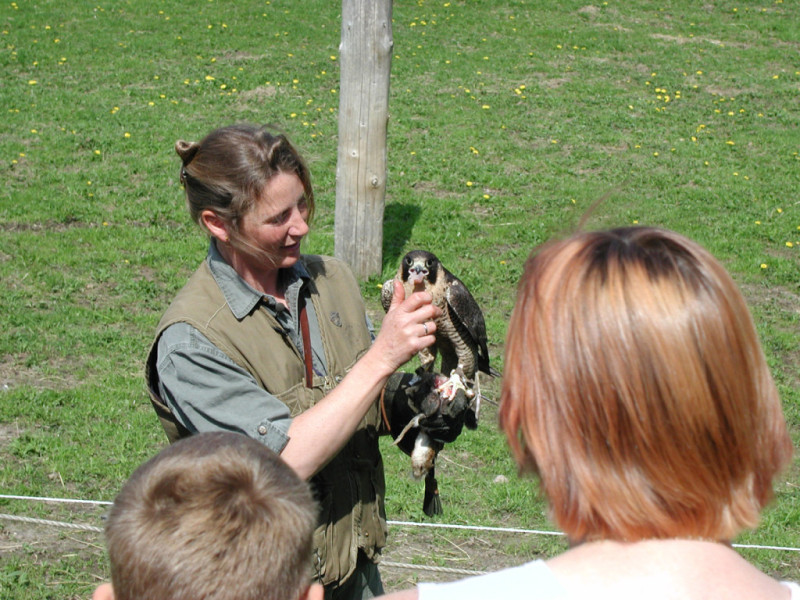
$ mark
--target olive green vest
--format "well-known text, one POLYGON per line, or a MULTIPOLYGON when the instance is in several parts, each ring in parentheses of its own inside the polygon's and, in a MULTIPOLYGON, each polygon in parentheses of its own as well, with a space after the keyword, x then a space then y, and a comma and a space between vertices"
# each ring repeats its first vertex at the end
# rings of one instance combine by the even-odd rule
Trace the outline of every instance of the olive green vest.
MULTIPOLYGON (((305 386, 305 366, 302 356, 268 309, 261 303, 240 322, 232 313, 205 260, 177 296, 162 318, 147 363, 147 381, 153 404, 171 441, 190 434, 174 418, 170 410, 159 397, 155 365, 158 337, 168 326, 177 322, 187 322, 196 328, 236 363, 248 371, 263 388, 285 403, 295 417, 322 399, 344 376, 370 345, 371 339, 365 323, 365 309, 358 285, 349 268, 342 262, 329 257, 303 255, 301 259, 310 276, 310 298, 317 316, 328 369, 327 377, 314 376, 312 389, 305 386)), ((382 460, 378 447, 380 416, 376 402, 371 407, 347 445, 310 481, 320 508, 320 519, 314 538, 315 544, 314 571, 323 585, 346 582, 356 567, 358 549, 377 562, 387 534, 384 504, 385 487, 382 460)))

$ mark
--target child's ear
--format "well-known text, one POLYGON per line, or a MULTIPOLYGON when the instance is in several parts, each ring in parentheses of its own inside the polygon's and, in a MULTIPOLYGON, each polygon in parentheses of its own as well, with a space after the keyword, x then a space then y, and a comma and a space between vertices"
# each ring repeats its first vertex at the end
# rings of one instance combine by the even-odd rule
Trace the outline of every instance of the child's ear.
POLYGON ((114 597, 112 585, 109 583, 104 583, 97 587, 92 597, 92 600, 114 600, 114 597))
POLYGON ((312 583, 301 596, 299 600, 324 600, 324 588, 321 584, 317 583, 312 583))

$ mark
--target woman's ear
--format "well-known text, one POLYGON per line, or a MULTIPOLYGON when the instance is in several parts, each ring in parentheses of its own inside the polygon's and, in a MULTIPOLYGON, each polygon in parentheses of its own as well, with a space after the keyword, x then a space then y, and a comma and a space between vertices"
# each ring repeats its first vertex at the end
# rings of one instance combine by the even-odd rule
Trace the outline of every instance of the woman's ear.
POLYGON ((204 226, 210 233, 213 237, 222 242, 228 242, 230 238, 229 224, 216 213, 209 209, 207 209, 202 211, 200 215, 201 221, 204 226))

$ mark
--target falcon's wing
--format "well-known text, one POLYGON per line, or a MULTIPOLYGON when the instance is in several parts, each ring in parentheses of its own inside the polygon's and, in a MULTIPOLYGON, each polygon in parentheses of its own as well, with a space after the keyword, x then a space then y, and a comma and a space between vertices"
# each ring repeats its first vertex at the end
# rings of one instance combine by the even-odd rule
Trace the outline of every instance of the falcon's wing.
POLYGON ((478 363, 480 370, 488 373, 488 354, 486 329, 484 317, 479 306, 463 282, 449 272, 445 270, 445 274, 448 282, 447 291, 447 301, 452 312, 462 323, 477 346, 479 358, 478 363))

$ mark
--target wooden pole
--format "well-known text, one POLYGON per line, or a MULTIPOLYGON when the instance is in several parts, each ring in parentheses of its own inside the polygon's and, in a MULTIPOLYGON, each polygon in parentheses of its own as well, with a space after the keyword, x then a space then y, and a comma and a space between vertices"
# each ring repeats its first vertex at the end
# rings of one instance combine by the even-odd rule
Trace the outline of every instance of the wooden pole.
POLYGON ((335 255, 349 264, 358 278, 364 279, 381 272, 387 153, 386 138, 388 115, 389 81, 393 43, 391 23, 392 11, 392 0, 343 0, 340 54, 340 82, 339 135, 336 178, 335 239, 335 255))

